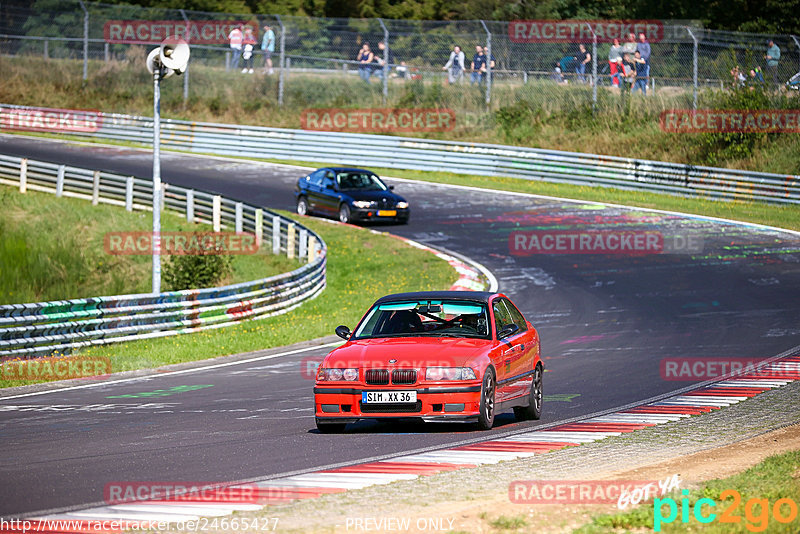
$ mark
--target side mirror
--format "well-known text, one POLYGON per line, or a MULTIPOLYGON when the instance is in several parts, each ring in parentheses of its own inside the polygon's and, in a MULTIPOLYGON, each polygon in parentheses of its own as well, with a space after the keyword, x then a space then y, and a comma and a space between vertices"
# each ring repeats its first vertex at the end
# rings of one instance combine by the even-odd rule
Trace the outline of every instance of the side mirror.
POLYGON ((393 191, 395 187, 393 186, 395 185, 389 185, 388 188, 389 190, 393 191))
POLYGON ((498 339, 503 339, 512 335, 519 331, 519 327, 515 324, 508 324, 503 327, 498 333, 498 339))
POLYGON ((336 327, 335 332, 336 335, 343 339, 347 340, 351 337, 352 333, 348 327, 344 325, 339 325, 341 326, 336 327))
POLYGON ((335 189, 335 186, 333 182, 327 182, 325 185, 325 189, 331 189, 331 190, 335 189))

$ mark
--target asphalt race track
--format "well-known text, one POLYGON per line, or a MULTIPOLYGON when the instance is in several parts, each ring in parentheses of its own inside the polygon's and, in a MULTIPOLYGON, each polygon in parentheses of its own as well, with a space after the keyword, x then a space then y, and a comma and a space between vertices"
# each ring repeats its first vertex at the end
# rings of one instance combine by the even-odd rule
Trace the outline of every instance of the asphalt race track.
MULTIPOLYGON (((406 226, 387 226, 380 229, 464 254, 488 267, 499 278, 500 290, 510 296, 540 331, 546 366, 544 415, 541 421, 517 424, 511 416, 502 416, 487 437, 510 429, 531 427, 618 406, 691 385, 691 381, 665 380, 659 368, 664 358, 767 358, 800 344, 800 237, 791 234, 687 217, 558 200, 389 180, 412 205, 411 222, 406 226), (590 229, 656 231, 675 244, 674 236, 690 237, 703 247, 694 253, 626 254, 532 254, 514 249, 511 232, 590 229)), ((313 420, 311 381, 300 372, 304 359, 325 353, 316 350, 176 375, 165 375, 97 387, 0 400, 0 516, 5 517, 102 502, 104 485, 114 481, 215 481, 251 479, 460 441, 478 434, 462 426, 361 423, 344 435, 318 435, 313 420), (148 396, 154 390, 166 390, 162 396, 148 396)), ((301 171, 295 168, 162 153, 162 174, 164 182, 216 192, 271 208, 294 209, 293 186, 301 171)), ((147 177, 152 173, 151 153, 131 149, 81 146, 0 135, 1 153, 147 177)))

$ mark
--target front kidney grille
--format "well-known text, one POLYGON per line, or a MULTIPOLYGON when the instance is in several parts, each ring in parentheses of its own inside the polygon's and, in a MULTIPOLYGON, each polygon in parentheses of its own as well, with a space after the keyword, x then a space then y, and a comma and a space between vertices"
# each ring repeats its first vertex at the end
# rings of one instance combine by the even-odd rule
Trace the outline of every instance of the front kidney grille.
POLYGON ((375 385, 389 385, 389 371, 385 369, 369 369, 365 371, 365 380, 366 384, 375 385))
POLYGON ((415 369, 396 369, 392 371, 392 384, 400 384, 404 385, 413 384, 416 382, 417 372, 415 369))

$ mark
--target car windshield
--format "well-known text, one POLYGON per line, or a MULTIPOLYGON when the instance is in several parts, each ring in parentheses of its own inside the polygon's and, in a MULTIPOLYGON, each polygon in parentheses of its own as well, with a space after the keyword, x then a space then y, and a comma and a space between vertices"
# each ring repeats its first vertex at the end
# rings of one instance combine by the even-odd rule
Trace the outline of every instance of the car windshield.
POLYGON ((347 172, 341 172, 337 174, 337 183, 340 190, 382 191, 388 189, 379 178, 374 174, 366 172, 359 172, 349 171, 347 172))
POLYGON ((391 337, 441 337, 490 338, 487 307, 484 303, 459 300, 417 300, 415 301, 391 302, 378 305, 372 308, 356 330, 352 338, 356 339, 391 337))

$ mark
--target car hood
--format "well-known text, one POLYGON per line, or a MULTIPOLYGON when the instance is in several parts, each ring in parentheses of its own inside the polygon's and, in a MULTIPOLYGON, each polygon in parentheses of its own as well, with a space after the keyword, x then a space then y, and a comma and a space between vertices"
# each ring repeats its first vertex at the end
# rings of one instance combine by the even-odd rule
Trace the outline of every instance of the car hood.
POLYGON ((469 362, 488 352, 492 345, 492 340, 468 338, 441 338, 407 337, 405 338, 389 338, 354 340, 334 350, 326 357, 323 363, 325 367, 353 368, 357 367, 370 368, 391 368, 396 367, 415 368, 439 366, 451 366, 456 367, 469 366, 469 362), (390 363, 393 358, 398 361, 390 363))
POLYGON ((393 202, 405 201, 404 198, 390 191, 370 191, 348 190, 342 190, 341 193, 348 196, 354 200, 373 201, 377 201, 381 199, 389 199, 395 201, 393 202))

